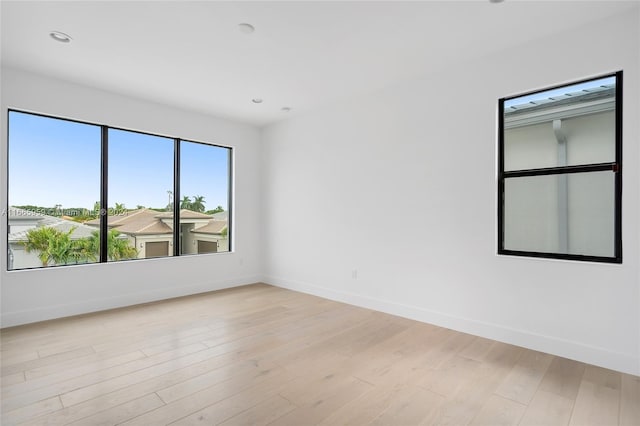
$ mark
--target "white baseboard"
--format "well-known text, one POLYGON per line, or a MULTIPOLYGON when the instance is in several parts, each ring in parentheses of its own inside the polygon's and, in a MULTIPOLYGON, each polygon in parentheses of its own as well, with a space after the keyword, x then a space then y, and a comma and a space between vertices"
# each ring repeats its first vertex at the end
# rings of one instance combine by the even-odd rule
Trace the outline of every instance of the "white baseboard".
POLYGON ((615 352, 602 348, 586 345, 582 343, 534 333, 505 326, 447 314, 415 306, 386 301, 366 296, 348 292, 343 292, 312 284, 289 280, 271 276, 263 277, 263 282, 279 287, 310 294, 328 299, 358 306, 399 316, 510 344, 583 362, 634 375, 640 375, 640 361, 631 355, 615 352))
POLYGON ((24 311, 12 312, 3 312, 1 316, 2 328, 60 318, 118 308, 168 299, 177 297, 186 296, 261 282, 263 277, 255 275, 211 282, 210 281, 176 287, 164 288, 159 288, 151 292, 138 292, 106 298, 96 299, 69 304, 62 304, 24 311))

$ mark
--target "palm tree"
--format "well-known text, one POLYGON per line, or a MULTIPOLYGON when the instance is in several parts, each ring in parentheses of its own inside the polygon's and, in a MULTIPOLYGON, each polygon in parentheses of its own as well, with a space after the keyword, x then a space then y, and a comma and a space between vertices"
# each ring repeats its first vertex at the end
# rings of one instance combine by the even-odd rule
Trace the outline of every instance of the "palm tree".
POLYGON ((48 266, 49 261, 49 257, 47 253, 50 239, 54 236, 54 228, 44 227, 40 228, 36 228, 28 231, 26 235, 28 240, 22 243, 23 244, 27 253, 31 253, 33 251, 39 252, 38 256, 43 266, 48 266))
MULTIPOLYGON (((138 253, 134 247, 130 246, 129 241, 118 237, 121 235, 119 231, 112 229, 107 233, 107 258, 114 261, 128 259, 132 259, 137 257, 138 253)), ((83 248, 85 256, 90 260, 95 261, 99 258, 100 248, 100 236, 99 231, 96 230, 87 238, 83 242, 83 248)))
POLYGON ((173 200, 172 202, 173 193, 171 190, 167 190, 168 197, 169 201, 166 207, 166 211, 173 211, 173 200))
POLYGON ((108 259, 118 261, 116 260, 132 259, 136 258, 138 254, 137 250, 133 247, 129 245, 129 241, 127 239, 119 238, 120 232, 116 230, 110 230, 107 235, 107 239, 108 253, 107 255, 108 259))
POLYGON ((94 262, 98 261, 99 257, 99 238, 94 238, 94 233, 97 237, 100 231, 93 231, 91 236, 87 238, 82 238, 76 242, 77 248, 79 258, 85 261, 94 262))
POLYGON ((116 201, 114 210, 117 212, 121 212, 125 210, 125 204, 123 203, 117 203, 116 201))
POLYGON ((205 197, 203 196, 198 196, 196 195, 192 204, 191 205, 191 210, 198 212, 204 212, 205 210, 205 206, 204 201, 205 197))
POLYGON ((181 201, 180 204, 180 208, 183 209, 192 209, 193 205, 191 202, 190 197, 186 196, 184 196, 181 201))
POLYGON ((27 240, 23 244, 27 253, 34 251, 38 251, 38 257, 44 267, 48 266, 52 263, 58 265, 68 264, 72 261, 78 262, 82 260, 84 255, 80 249, 80 245, 75 241, 71 239, 71 235, 77 227, 72 227, 69 231, 63 232, 51 227, 40 227, 32 229, 27 232, 27 240))

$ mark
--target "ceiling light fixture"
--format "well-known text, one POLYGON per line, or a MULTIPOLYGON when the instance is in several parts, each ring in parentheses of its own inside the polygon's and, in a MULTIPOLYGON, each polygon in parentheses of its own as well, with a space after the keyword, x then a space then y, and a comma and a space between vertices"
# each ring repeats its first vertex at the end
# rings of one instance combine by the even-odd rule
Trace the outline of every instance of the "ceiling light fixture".
POLYGON ((69 35, 59 31, 51 31, 49 35, 53 39, 59 42, 65 43, 69 43, 72 39, 69 35))
POLYGON ((501 3, 505 0, 489 0, 490 3, 495 3, 493 4, 501 3))
POLYGON ((250 25, 252 24, 245 23, 241 23, 239 24, 238 25, 239 31, 245 34, 250 34, 254 32, 255 30, 254 26, 250 25))
POLYGON ((259 104, 263 102, 264 101, 260 98, 256 98, 252 99, 252 102, 256 104, 259 104))
POLYGON ((290 107, 282 107, 281 110, 283 112, 290 112, 292 108, 290 107))

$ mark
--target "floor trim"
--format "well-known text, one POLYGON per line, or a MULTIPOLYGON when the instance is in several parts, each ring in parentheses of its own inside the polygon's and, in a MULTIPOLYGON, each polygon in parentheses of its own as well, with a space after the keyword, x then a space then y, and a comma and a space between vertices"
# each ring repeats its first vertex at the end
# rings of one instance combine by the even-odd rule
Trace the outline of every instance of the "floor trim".
POLYGON ((419 321, 490 339, 579 361, 629 374, 640 375, 640 361, 632 356, 589 345, 574 341, 566 340, 500 325, 452 315, 419 307, 387 301, 349 292, 344 292, 313 284, 298 281, 294 281, 272 276, 266 276, 262 281, 268 284, 321 297, 419 321))

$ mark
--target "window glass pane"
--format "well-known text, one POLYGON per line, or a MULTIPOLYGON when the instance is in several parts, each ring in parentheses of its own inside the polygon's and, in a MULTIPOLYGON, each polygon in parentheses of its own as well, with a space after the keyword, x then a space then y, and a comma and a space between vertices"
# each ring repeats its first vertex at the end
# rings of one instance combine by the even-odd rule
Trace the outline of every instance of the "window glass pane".
POLYGON ((101 127, 69 121, 13 111, 9 115, 8 195, 9 212, 8 217, 8 270, 93 262, 99 261, 98 228, 89 226, 86 222, 97 217, 98 212, 94 210, 94 204, 100 197, 101 127))
POLYGON ((616 91, 615 76, 525 96, 505 101, 504 114, 504 169, 507 171, 611 162, 615 162, 615 111, 616 91))
POLYGON ((168 256, 173 254, 173 204, 174 143, 173 139, 128 131, 108 129, 108 223, 109 229, 108 242, 109 252, 108 257, 110 261, 168 256))
POLYGON ((180 254, 187 254, 225 252, 229 251, 229 204, 230 184, 229 179, 230 149, 201 143, 181 141, 180 154, 180 238, 180 254))
POLYGON ((613 257, 615 236, 614 228, 615 208, 614 172, 609 171, 510 178, 505 179, 504 204, 504 249, 523 251, 613 257))

